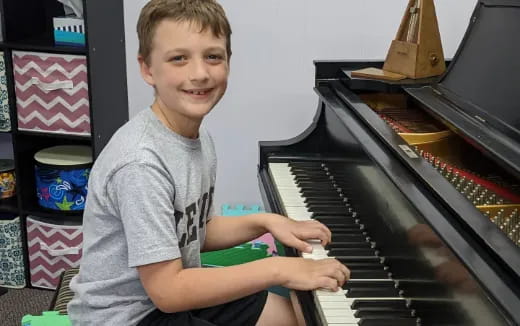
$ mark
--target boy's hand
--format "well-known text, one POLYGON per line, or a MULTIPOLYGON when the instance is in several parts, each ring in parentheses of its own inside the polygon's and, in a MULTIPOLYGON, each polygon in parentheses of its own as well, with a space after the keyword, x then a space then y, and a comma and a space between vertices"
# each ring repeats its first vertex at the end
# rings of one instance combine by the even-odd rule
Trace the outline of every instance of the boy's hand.
POLYGON ((283 216, 275 214, 270 214, 266 219, 266 228, 277 240, 286 245, 297 249, 302 252, 311 253, 312 247, 304 240, 319 239, 322 246, 326 246, 331 240, 331 232, 326 226, 316 220, 306 221, 295 221, 283 216))
POLYGON ((332 258, 328 259, 316 260, 293 257, 275 257, 276 263, 283 286, 290 289, 301 290, 313 290, 321 288, 336 291, 350 278, 350 272, 347 267, 335 259, 332 258))

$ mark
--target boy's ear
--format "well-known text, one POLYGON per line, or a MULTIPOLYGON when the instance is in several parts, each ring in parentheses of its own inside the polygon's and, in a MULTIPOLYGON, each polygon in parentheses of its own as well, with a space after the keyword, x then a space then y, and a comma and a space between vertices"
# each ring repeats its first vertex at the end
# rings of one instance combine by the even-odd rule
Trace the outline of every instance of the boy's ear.
POLYGON ((141 55, 138 55, 137 59, 140 67, 140 72, 142 77, 145 81, 145 82, 151 86, 155 86, 154 80, 149 66, 141 55))

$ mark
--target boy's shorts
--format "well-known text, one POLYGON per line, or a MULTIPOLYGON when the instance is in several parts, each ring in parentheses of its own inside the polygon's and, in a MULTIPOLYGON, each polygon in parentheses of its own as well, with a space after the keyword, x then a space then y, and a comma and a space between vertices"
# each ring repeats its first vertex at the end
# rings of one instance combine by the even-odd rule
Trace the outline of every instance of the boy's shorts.
POLYGON ((171 313, 164 313, 157 309, 148 314, 137 326, 175 326, 179 325, 194 326, 215 326, 219 325, 230 326, 255 326, 262 312, 267 299, 268 291, 264 291, 224 304, 212 307, 183 312, 171 313))

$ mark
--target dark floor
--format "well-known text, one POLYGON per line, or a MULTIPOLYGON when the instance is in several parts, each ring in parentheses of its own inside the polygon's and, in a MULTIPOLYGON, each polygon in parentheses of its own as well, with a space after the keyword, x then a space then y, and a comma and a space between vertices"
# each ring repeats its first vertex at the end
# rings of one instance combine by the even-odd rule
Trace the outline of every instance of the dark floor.
POLYGON ((21 326, 21 321, 23 316, 28 314, 37 315, 41 315, 42 311, 48 310, 55 292, 48 290, 30 289, 8 289, 7 293, 0 296, 0 324, 3 326, 21 326))

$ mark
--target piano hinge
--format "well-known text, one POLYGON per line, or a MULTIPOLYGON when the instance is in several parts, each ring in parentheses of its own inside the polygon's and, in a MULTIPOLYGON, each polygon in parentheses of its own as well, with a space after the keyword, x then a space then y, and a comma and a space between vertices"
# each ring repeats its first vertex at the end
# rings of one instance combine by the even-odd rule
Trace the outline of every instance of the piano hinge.
POLYGON ((474 118, 475 118, 483 123, 484 123, 488 122, 483 118, 477 115, 475 115, 474 118))
POLYGON ((408 157, 413 158, 418 158, 419 156, 407 145, 398 145, 408 157))
POLYGON ((438 95, 441 96, 442 96, 442 93, 438 90, 434 88, 432 88, 433 92, 438 95))

